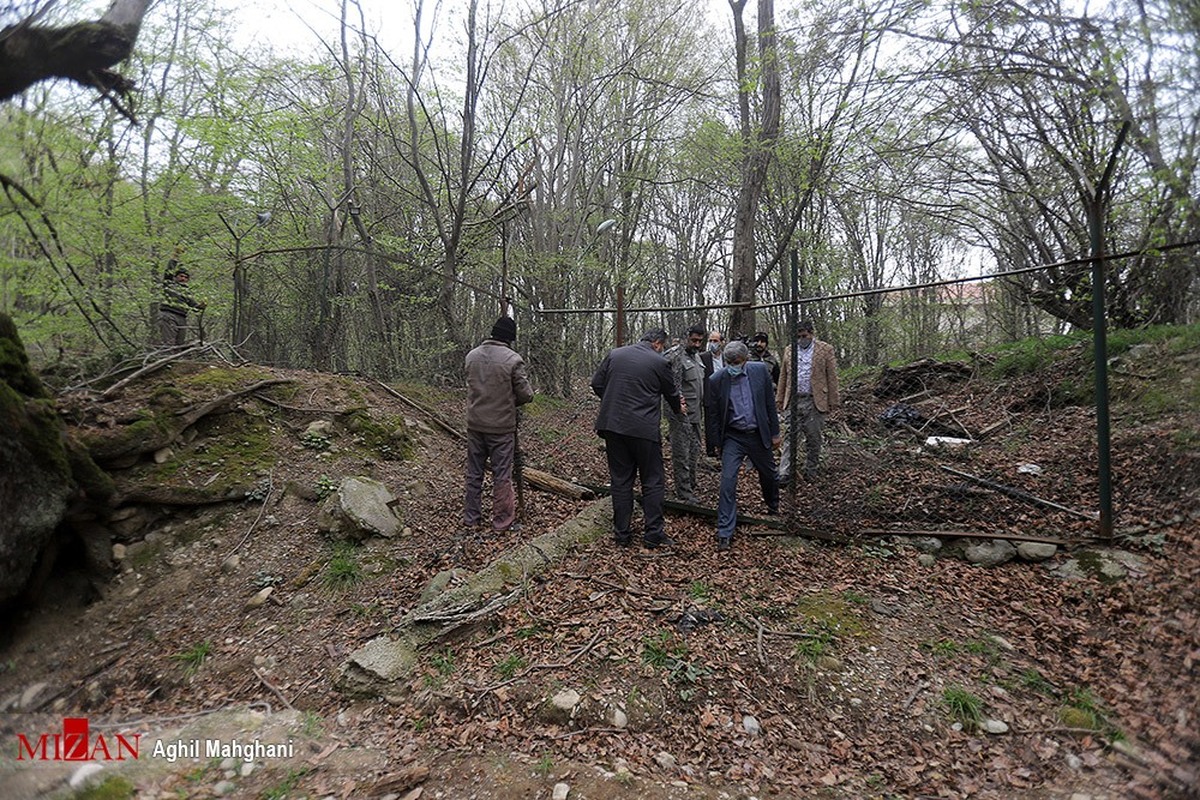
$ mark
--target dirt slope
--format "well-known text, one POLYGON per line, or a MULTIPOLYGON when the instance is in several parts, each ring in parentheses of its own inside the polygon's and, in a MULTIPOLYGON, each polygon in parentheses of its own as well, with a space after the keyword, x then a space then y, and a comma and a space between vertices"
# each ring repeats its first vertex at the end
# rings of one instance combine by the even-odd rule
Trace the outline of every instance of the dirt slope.
MULTIPOLYGON (((1024 487, 1073 508, 1094 509, 1090 414, 1052 398, 1050 376, 987 384, 982 377, 931 387, 961 425, 976 432, 1002 416, 1008 422, 964 461, 922 455, 916 438, 882 429, 876 415, 895 400, 852 387, 820 481, 787 498, 784 512, 793 525, 844 537, 845 543, 818 542, 766 528, 743 528, 732 554, 715 553, 710 519, 673 513, 667 525, 680 544, 669 551, 618 550, 605 538, 576 550, 522 590, 516 603, 432 648, 407 686, 387 699, 345 697, 334 684, 347 655, 393 626, 441 570, 478 570, 507 548, 578 514, 589 503, 526 490, 524 531, 479 538, 460 533, 462 446, 442 425, 461 426, 461 393, 304 372, 188 363, 132 384, 111 399, 66 398, 63 412, 90 435, 110 437, 148 408, 167 416, 268 380, 287 380, 228 401, 190 426, 158 460, 143 455, 117 474, 130 509, 117 576, 93 591, 78 572, 62 571, 36 608, 9 623, 0 652, 0 702, 8 700, 3 735, 57 728, 63 716, 84 715, 160 741, 209 716, 225 738, 248 737, 274 719, 295 755, 260 759, 247 772, 216 757, 109 769, 114 796, 353 797, 550 797, 556 782, 570 785, 570 798, 657 797, 1186 797, 1197 791, 1200 627, 1196 426, 1178 404, 1152 416, 1127 409, 1115 428, 1119 523, 1154 527, 1121 545, 1140 559, 1124 580, 1058 579, 1048 569, 1084 549, 1080 544, 1043 565, 1016 561, 987 570, 950 557, 920 560, 908 537, 862 537, 862 529, 939 527, 1079 538, 1094 525, 992 493, 950 492, 938 463, 1018 484, 1015 463, 1042 463, 1047 479, 1024 487), (398 494, 404 534, 358 546, 328 542, 315 528, 319 497, 344 476, 376 477, 398 494), (579 696, 566 712, 550 701, 568 690, 579 696), (328 434, 305 433, 321 419, 334 423, 328 434), (246 603, 267 586, 274 589, 260 606, 246 603), (15 712, 22 693, 36 716, 15 712)), ((526 414, 521 437, 527 463, 565 478, 603 484, 603 455, 591 430, 596 405, 582 395, 565 401, 541 398, 526 414)), ((6 746, 0 784, 29 794, 55 790, 68 772, 18 770, 6 746)), ((744 477, 744 512, 763 513, 752 475, 744 477)), ((715 498, 717 474, 705 472, 701 489, 715 498)))

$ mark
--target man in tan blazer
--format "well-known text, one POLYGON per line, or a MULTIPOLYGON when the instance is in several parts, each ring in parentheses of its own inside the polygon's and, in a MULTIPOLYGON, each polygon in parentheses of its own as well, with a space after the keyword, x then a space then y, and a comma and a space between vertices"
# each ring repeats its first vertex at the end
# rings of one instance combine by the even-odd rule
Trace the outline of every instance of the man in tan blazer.
MULTIPOLYGON (((776 403, 782 423, 788 424, 792 418, 791 405, 795 402, 798 431, 803 433, 805 452, 803 471, 805 479, 810 482, 815 479, 818 468, 825 416, 840 406, 836 358, 833 348, 829 343, 815 339, 813 322, 802 321, 798 324, 796 343, 787 349, 776 393, 776 403)), ((779 485, 788 485, 791 481, 792 455, 790 451, 791 436, 785 433, 779 468, 779 485)))

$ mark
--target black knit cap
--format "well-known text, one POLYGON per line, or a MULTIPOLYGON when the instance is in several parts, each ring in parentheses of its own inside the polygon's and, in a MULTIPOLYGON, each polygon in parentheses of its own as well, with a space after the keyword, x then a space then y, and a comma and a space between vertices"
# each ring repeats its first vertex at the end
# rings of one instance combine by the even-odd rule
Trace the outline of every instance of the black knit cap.
POLYGON ((502 316, 497 320, 492 329, 490 338, 509 343, 515 342, 516 337, 516 324, 514 320, 507 316, 502 316))

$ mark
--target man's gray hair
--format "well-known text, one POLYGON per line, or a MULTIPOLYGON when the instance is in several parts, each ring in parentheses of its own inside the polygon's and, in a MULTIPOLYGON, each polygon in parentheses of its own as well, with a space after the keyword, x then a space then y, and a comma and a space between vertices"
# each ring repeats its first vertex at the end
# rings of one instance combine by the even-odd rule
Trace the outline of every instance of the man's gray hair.
POLYGON ((652 329, 643 334, 640 341, 653 343, 657 342, 665 345, 667 341, 668 336, 665 330, 661 329, 652 329))
POLYGON ((748 348, 746 344, 740 340, 735 340, 726 345, 724 352, 724 359, 726 363, 733 363, 738 364, 747 361, 749 354, 748 348))

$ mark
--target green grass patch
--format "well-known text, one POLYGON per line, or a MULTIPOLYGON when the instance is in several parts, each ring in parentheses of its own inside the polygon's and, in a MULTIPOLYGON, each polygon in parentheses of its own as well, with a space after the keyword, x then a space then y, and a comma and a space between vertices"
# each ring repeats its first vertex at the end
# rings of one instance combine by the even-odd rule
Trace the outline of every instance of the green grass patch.
POLYGON ((300 781, 312 769, 307 767, 296 769, 288 769, 286 774, 282 780, 264 789, 261 797, 265 800, 282 800, 294 792, 300 781))
POLYGON ((516 654, 512 654, 495 665, 495 670, 500 677, 507 680, 512 678, 525 667, 525 660, 520 656, 516 654))
POLYGON ((950 685, 942 692, 942 704, 949 715, 968 729, 977 728, 982 719, 983 703, 981 699, 960 686, 950 685))
POLYGON ((136 787, 131 781, 124 777, 114 775, 110 775, 97 784, 85 787, 71 795, 72 800, 126 800, 135 796, 136 787))
POLYGON ((1125 738, 1118 727, 1110 721, 1108 714, 1096 697, 1087 688, 1077 688, 1071 690, 1066 696, 1064 704, 1059 710, 1059 719, 1066 727, 1100 733, 1112 739, 1120 739, 1125 738))
POLYGON ((337 591, 344 591, 362 582, 364 576, 362 567, 360 562, 358 549, 355 545, 345 542, 341 542, 336 545, 333 553, 324 571, 323 582, 327 588, 337 591))
POLYGON ((211 642, 206 640, 195 645, 184 652, 175 654, 171 657, 182 665, 185 676, 189 677, 197 673, 212 652, 211 642))

